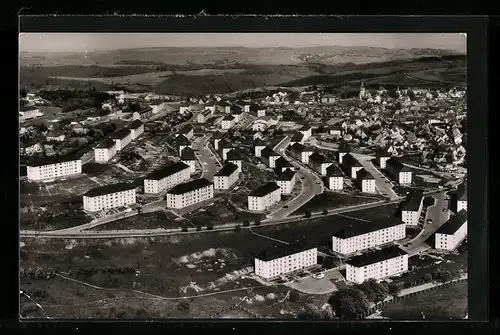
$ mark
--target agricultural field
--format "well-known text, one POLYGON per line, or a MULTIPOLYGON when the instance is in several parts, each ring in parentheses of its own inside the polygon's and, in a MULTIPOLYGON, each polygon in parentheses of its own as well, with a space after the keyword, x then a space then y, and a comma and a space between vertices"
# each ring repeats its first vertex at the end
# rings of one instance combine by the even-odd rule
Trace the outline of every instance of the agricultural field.
POLYGON ((425 320, 435 320, 462 319, 467 315, 468 307, 468 287, 467 282, 453 284, 448 286, 427 292, 422 293, 385 306, 382 310, 382 315, 391 319, 400 320, 423 320, 422 312, 425 316, 425 320))
POLYGON ((175 215, 170 212, 161 210, 153 212, 144 213, 100 225, 88 230, 97 231, 124 230, 145 229, 145 230, 162 228, 163 229, 179 228, 184 224, 188 224, 188 221, 179 219, 175 215))
POLYGON ((302 215, 308 212, 314 213, 323 211, 325 209, 329 210, 344 207, 351 206, 373 202, 382 200, 376 197, 358 196, 332 192, 325 192, 317 195, 314 198, 291 214, 292 215, 302 215))

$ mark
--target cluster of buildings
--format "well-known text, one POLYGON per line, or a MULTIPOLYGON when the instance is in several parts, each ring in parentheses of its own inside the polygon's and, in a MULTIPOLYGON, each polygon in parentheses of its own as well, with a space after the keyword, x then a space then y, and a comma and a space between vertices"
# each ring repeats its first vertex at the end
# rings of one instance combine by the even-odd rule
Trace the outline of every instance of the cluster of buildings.
POLYGON ((111 160, 114 156, 125 148, 129 144, 134 140, 138 138, 144 131, 144 124, 139 120, 134 120, 129 124, 125 127, 109 135, 108 138, 94 148, 94 155, 96 163, 106 163, 111 160))

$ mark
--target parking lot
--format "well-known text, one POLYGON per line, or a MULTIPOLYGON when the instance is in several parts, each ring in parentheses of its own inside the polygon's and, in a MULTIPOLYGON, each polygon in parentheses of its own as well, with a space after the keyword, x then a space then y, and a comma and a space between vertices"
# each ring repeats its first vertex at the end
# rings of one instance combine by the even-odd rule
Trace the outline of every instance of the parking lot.
POLYGON ((345 280, 341 273, 337 270, 333 270, 325 271, 323 268, 319 267, 310 271, 306 271, 303 275, 296 276, 296 280, 284 284, 287 286, 295 289, 298 291, 308 294, 327 294, 338 290, 337 282, 344 282, 345 280))

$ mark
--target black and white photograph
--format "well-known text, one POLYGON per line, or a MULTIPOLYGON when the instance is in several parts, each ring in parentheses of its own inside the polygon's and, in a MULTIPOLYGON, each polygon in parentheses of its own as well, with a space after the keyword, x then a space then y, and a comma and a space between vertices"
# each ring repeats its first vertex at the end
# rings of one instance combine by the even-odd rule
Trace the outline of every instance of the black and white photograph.
POLYGON ((410 320, 460 320, 468 318, 467 241, 467 35, 463 33, 23 33, 19 33, 20 271, 20 319, 146 320, 163 319, 360 320, 369 319, 410 320))

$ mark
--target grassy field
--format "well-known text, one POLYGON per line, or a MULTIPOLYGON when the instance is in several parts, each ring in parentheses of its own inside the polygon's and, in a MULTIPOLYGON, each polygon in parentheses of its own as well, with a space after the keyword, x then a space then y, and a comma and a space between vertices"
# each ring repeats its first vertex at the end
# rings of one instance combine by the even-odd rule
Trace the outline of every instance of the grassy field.
POLYGON ((180 220, 175 220, 176 216, 169 212, 159 211, 148 213, 143 213, 139 215, 127 218, 122 219, 108 223, 89 229, 95 231, 117 230, 140 229, 155 229, 162 228, 166 229, 179 228, 183 222, 180 220))
POLYGON ((291 214, 294 215, 300 215, 304 214, 309 211, 312 212, 319 212, 325 209, 333 209, 378 201, 383 199, 372 198, 360 196, 354 196, 350 195, 331 192, 324 192, 324 193, 317 195, 307 203, 291 214))
POLYGON ((425 315, 425 320, 436 320, 459 319, 463 319, 467 313, 468 309, 468 290, 467 282, 459 283, 428 292, 422 293, 417 295, 386 306, 382 310, 382 315, 391 319, 404 320, 422 320, 422 311, 425 315))

